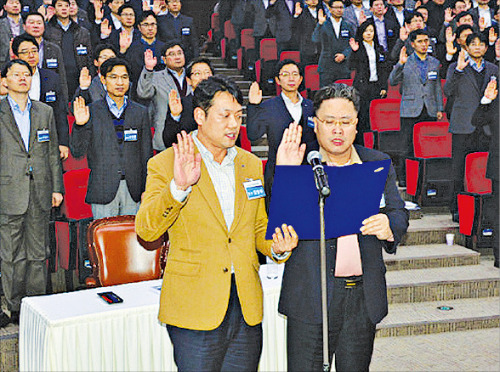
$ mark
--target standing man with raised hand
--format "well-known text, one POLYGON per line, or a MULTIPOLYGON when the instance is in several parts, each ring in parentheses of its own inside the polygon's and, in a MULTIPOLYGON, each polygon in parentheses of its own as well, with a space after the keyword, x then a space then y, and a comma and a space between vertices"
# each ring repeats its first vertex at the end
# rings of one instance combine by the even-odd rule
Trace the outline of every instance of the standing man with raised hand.
POLYGON ((443 116, 443 100, 439 75, 440 61, 427 54, 430 40, 427 31, 419 29, 410 33, 409 38, 414 51, 409 57, 406 53, 406 47, 402 47, 400 52, 399 61, 394 67, 389 76, 389 83, 394 86, 400 84, 402 94, 400 110, 401 126, 401 149, 403 153, 403 159, 396 170, 398 175, 399 186, 406 187, 406 177, 404 159, 413 155, 413 128, 415 124, 420 122, 441 120, 443 116))
POLYGON ((177 136, 179 142, 149 161, 146 191, 136 219, 136 231, 145 241, 154 241, 168 230, 171 246, 163 280, 160 302, 159 320, 165 324, 174 348, 174 357, 179 371, 257 371, 262 347, 263 294, 258 272, 259 268, 257 250, 276 259, 286 259, 297 243, 298 238, 293 228, 284 224, 273 235, 273 241, 264 240, 267 223, 263 196, 252 196, 245 189, 251 186, 262 192, 262 165, 258 157, 235 146, 242 120, 242 93, 235 84, 221 77, 210 77, 200 83, 194 93, 194 116, 199 129, 189 135, 183 132, 177 136))
POLYGON ((23 30, 22 29, 23 21, 21 17, 21 0, 6 0, 3 6, 3 9, 6 14, 5 18, 0 19, 0 68, 10 59, 9 52, 10 42, 14 36, 15 37, 21 34, 23 30))
POLYGON ((2 280, 2 286, 10 318, 0 310, 0 328, 11 322, 18 323, 21 300, 24 296, 45 294, 47 281, 48 231, 50 208, 61 205, 64 190, 56 127, 52 108, 43 103, 30 99, 29 94, 32 78, 32 70, 27 62, 16 59, 7 63, 2 70, 2 85, 8 88, 8 97, 0 102, 0 252, 2 280))
POLYGON ((128 99, 126 95, 129 88, 130 68, 127 61, 113 57, 102 64, 101 69, 101 80, 106 89, 107 94, 104 99, 94 102, 89 106, 85 106, 85 100, 81 97, 76 98, 74 105, 75 124, 70 139, 71 152, 76 157, 87 156, 88 164, 91 171, 89 179, 88 189, 85 201, 91 205, 94 219, 123 215, 136 215, 145 187, 146 178, 147 162, 152 155, 151 134, 150 126, 146 108, 128 99))

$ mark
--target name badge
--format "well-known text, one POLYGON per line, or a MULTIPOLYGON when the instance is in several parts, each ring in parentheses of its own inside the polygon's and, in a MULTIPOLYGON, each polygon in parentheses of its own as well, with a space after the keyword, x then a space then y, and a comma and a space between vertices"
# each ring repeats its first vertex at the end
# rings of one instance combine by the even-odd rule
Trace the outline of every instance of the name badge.
POLYGON ((56 101, 56 93, 54 91, 50 91, 46 93, 45 101, 48 102, 52 102, 56 101))
POLYGON ((436 44, 437 42, 437 38, 433 37, 430 38, 430 39, 432 43, 436 44))
POLYGON ((28 12, 30 11, 30 7, 28 5, 24 5, 26 6, 23 6, 22 11, 23 12, 27 13, 28 12))
POLYGON ((394 31, 392 29, 388 29, 390 30, 387 30, 388 37, 390 37, 394 36, 394 31))
POLYGON ((125 130, 124 131, 124 141, 126 142, 130 142, 137 141, 138 139, 138 133, 137 129, 127 129, 125 130))
POLYGON ((49 129, 43 129, 41 130, 37 130, 37 141, 40 142, 46 142, 50 141, 49 129))
POLYGON ((428 74, 428 80, 436 80, 438 75, 439 74, 435 71, 429 71, 428 74))
POLYGON ((312 116, 311 116, 307 118, 307 126, 314 129, 315 125, 314 121, 312 116))
POLYGON ((47 68, 57 68, 58 66, 58 60, 54 58, 55 59, 47 59, 46 62, 47 68))
POLYGON ((186 36, 190 35, 190 29, 189 27, 186 27, 182 28, 182 35, 186 35, 186 36))
POLYGON ((383 193, 380 201, 380 203, 379 208, 381 209, 386 207, 385 197, 383 193))
POLYGON ((434 53, 433 52, 433 48, 432 45, 429 45, 428 50, 427 48, 427 53, 430 54, 434 53))
POLYGON ((265 193, 262 182, 259 178, 258 180, 251 180, 243 183, 248 199, 248 200, 252 200, 260 198, 265 197, 265 193))
POLYGON ((341 37, 348 38, 349 36, 349 30, 341 30, 341 37))
POLYGON ((384 62, 385 60, 385 56, 382 54, 380 54, 379 57, 379 62, 384 62))
POLYGON ((81 45, 76 48, 77 54, 78 55, 87 55, 88 51, 87 53, 87 47, 86 47, 82 45, 81 45))

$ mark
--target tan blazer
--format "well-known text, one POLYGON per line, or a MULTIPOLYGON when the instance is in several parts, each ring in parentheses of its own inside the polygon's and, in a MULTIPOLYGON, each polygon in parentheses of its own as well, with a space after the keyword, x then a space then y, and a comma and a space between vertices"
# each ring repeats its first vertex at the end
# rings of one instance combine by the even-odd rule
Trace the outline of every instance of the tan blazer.
POLYGON ((231 264, 233 264, 238 292, 244 318, 248 325, 256 325, 262 321, 263 313, 263 293, 258 272, 259 266, 256 249, 266 255, 271 256, 271 241, 265 240, 267 220, 263 198, 249 201, 242 184, 249 179, 262 179, 262 163, 256 156, 239 148, 235 161, 235 216, 231 227, 228 231, 218 199, 206 167, 202 160, 200 180, 194 185, 190 194, 182 204, 175 201, 170 192, 170 183, 173 178, 173 168, 174 156, 173 149, 169 148, 151 159, 148 164, 148 173, 146 187, 141 206, 136 218, 136 231, 145 241, 152 241, 158 238, 168 229, 171 244, 164 276, 160 302, 159 320, 164 323, 184 328, 198 330, 212 330, 220 325, 225 315, 228 305, 231 281, 231 264))

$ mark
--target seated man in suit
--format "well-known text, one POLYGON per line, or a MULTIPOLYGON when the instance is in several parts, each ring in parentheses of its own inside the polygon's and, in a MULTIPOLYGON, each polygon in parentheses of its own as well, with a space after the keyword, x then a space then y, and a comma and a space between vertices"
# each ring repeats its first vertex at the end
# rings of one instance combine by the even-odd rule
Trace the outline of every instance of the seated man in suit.
POLYGON ((297 243, 298 238, 293 228, 284 224, 276 229, 272 240, 264 240, 267 221, 263 197, 252 198, 244 191, 248 181, 253 180, 255 187, 262 191, 262 164, 256 156, 235 146, 242 120, 243 108, 243 97, 237 85, 224 78, 212 76, 201 82, 194 94, 194 116, 199 129, 191 134, 178 134, 178 143, 154 157, 148 164, 147 187, 136 220, 136 232, 145 241, 154 241, 168 231, 171 246, 164 276, 160 300, 159 321, 166 324, 173 346, 175 362, 179 371, 257 371, 262 345, 263 296, 258 270, 257 250, 277 260, 286 258, 297 243))
POLYGON ((403 159, 398 171, 399 186, 406 187, 406 176, 404 164, 404 159, 413 155, 413 128, 416 123, 426 121, 434 121, 443 119, 443 101, 439 74, 440 62, 427 53, 430 40, 427 32, 419 29, 410 34, 409 39, 414 52, 408 57, 405 46, 401 50, 399 60, 391 72, 389 78, 390 84, 394 86, 400 84, 402 94, 400 110, 401 128, 401 149, 403 154, 403 159))
POLYGON ((64 160, 69 156, 69 128, 67 118, 67 111, 68 103, 63 96, 59 76, 54 72, 46 69, 38 68, 39 58, 39 53, 38 44, 33 36, 27 34, 23 34, 13 39, 12 46, 12 51, 15 57, 20 59, 28 63, 33 71, 31 87, 29 93, 30 99, 39 101, 47 104, 53 108, 57 131, 61 159, 64 160))
MULTIPOLYGON (((408 215, 396 186, 394 170, 391 165, 387 179, 379 213, 365 219, 359 233, 326 240, 326 245, 329 357, 330 363, 334 353, 336 371, 368 371, 372 355, 376 326, 388 313, 388 305, 384 263, 382 251, 394 254, 408 227, 408 215)), ((320 252, 318 240, 301 240, 285 264, 278 311, 287 317, 287 363, 289 371, 322 371, 322 330, 320 252)), ((356 135, 357 115, 359 111, 359 99, 355 88, 342 84, 335 84, 319 89, 314 99, 314 131, 322 158, 328 166, 346 166, 353 164, 388 159, 386 154, 353 144, 356 135)), ((301 127, 293 123, 285 132, 277 154, 277 165, 300 165, 304 158, 305 146, 300 144, 301 127)))
POLYGON ((292 122, 298 123, 303 129, 303 142, 308 142, 314 140, 314 135, 312 128, 313 105, 311 100, 302 98, 298 90, 303 79, 302 70, 298 63, 289 59, 278 62, 275 71, 275 82, 283 89, 280 95, 272 99, 262 102, 262 93, 257 82, 252 83, 249 93, 249 104, 247 108, 247 130, 248 138, 252 141, 256 141, 266 134, 269 146, 268 159, 265 172, 266 201, 269 201, 270 189, 270 179, 274 173, 276 158, 276 153, 285 128, 292 122))
POLYGON ((95 50, 94 59, 93 63, 97 71, 96 76, 92 77, 88 69, 84 67, 80 72, 79 82, 79 86, 76 91, 74 98, 80 96, 84 98, 86 103, 89 104, 95 101, 105 98, 106 92, 101 79, 100 66, 106 61, 111 58, 116 58, 118 54, 116 48, 109 44, 99 44, 95 50))
POLYGON ((8 89, 8 97, 0 102, 0 180, 0 254, 3 291, 10 317, 0 311, 0 327, 4 327, 10 322, 18 323, 22 297, 45 294, 47 283, 47 258, 48 230, 51 207, 58 207, 63 199, 64 187, 53 110, 47 105, 29 98, 32 76, 31 66, 26 62, 16 59, 7 63, 2 70, 2 85, 8 89))
POLYGON ((85 100, 81 97, 77 97, 74 103, 75 124, 71 135, 70 144, 72 154, 76 157, 87 156, 88 164, 91 171, 86 198, 86 202, 91 205, 94 219, 122 215, 136 215, 145 187, 147 162, 152 155, 150 123, 146 108, 128 99, 126 95, 129 85, 130 67, 125 60, 114 58, 106 61, 101 67, 101 80, 107 91, 105 99, 94 102, 89 106, 85 106, 85 100))
POLYGON ((168 42, 164 47, 161 53, 162 59, 166 66, 164 70, 158 71, 154 71, 157 64, 157 59, 153 54, 151 50, 146 50, 145 55, 145 64, 138 82, 137 89, 137 96, 142 99, 151 100, 150 110, 152 115, 155 132, 153 139, 153 146, 154 150, 161 151, 165 149, 162 137, 162 135, 167 115, 169 98, 172 89, 176 90, 179 97, 184 97, 193 91, 187 82, 185 70, 185 55, 179 41, 176 41, 168 42))

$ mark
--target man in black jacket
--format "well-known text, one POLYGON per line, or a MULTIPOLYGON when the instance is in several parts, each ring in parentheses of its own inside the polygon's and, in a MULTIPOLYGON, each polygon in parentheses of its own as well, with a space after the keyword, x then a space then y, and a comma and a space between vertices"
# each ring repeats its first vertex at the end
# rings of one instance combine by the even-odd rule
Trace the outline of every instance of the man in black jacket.
POLYGON ((141 196, 145 189, 147 162, 152 155, 152 147, 150 123, 146 108, 130 100, 125 96, 129 86, 130 67, 126 61, 117 58, 107 60, 101 67, 101 80, 106 88, 107 94, 105 98, 86 106, 83 97, 76 98, 74 105, 75 123, 70 140, 71 153, 76 157, 87 155, 88 164, 91 171, 86 199, 87 203, 91 204, 94 219, 122 215, 131 214, 135 215, 139 207, 141 196))

